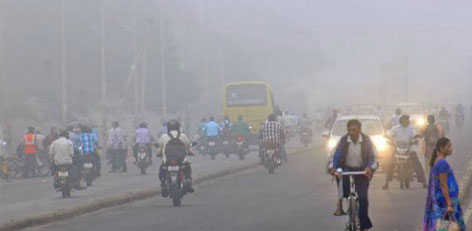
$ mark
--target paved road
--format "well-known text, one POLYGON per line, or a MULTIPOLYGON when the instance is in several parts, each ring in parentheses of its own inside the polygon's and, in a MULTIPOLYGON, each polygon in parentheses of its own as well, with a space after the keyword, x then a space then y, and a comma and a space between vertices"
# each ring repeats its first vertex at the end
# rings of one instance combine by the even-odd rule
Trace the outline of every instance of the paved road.
MULTIPOLYGON (((335 186, 331 182, 331 178, 324 174, 325 154, 321 151, 312 151, 291 158, 289 164, 277 169, 275 175, 268 175, 266 170, 262 167, 203 184, 197 187, 196 193, 185 197, 181 208, 172 208, 170 200, 158 198, 151 199, 104 210, 57 223, 33 228, 28 230, 72 230, 104 230, 173 230, 177 231, 224 230, 269 230, 273 231, 298 230, 343 230, 345 219, 332 216, 336 194, 335 186)), ((376 230, 391 231, 419 230, 423 215, 426 190, 418 184, 413 184, 411 190, 400 190, 397 184, 392 184, 391 190, 387 191, 380 189, 384 179, 384 175, 378 174, 373 179, 370 192, 371 216, 376 230)), ((454 158, 454 165, 460 168, 468 157, 458 153, 454 158)), ((459 140, 462 144, 464 139, 457 136, 459 140)))

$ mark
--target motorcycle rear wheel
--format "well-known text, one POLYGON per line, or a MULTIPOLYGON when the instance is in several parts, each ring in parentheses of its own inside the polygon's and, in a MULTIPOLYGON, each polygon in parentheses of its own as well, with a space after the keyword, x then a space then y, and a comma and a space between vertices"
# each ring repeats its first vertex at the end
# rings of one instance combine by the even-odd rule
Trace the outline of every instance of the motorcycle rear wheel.
POLYGON ((172 185, 171 190, 171 194, 173 202, 173 206, 176 207, 182 206, 181 205, 181 197, 182 199, 178 185, 172 185))

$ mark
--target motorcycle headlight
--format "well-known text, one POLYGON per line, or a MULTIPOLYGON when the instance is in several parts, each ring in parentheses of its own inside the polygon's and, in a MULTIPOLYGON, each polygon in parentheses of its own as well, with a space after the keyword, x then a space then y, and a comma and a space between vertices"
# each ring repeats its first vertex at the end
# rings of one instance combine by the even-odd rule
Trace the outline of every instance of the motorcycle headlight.
POLYGON ((426 120, 423 118, 418 118, 420 119, 416 120, 416 124, 418 127, 422 127, 426 125, 426 120))
POLYGON ((381 137, 374 138, 374 143, 377 150, 378 151, 385 151, 387 148, 387 142, 385 138, 381 137))

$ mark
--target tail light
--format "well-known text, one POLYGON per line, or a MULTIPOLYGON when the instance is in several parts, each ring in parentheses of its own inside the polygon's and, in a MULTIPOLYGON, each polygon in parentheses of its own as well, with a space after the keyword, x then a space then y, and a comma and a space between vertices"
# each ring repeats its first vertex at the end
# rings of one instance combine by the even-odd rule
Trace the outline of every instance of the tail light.
POLYGON ((171 165, 173 166, 177 165, 177 161, 175 160, 171 160, 171 165))
POLYGON ((244 137, 243 136, 239 136, 237 137, 238 141, 243 141, 244 139, 244 137))

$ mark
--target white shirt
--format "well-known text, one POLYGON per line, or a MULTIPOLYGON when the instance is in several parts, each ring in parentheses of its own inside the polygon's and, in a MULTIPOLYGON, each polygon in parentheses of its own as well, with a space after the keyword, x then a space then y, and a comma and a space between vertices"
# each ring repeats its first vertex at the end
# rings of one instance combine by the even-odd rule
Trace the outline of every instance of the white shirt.
POLYGON ((356 144, 349 135, 347 141, 349 145, 349 148, 348 153, 346 157, 345 165, 349 167, 358 168, 362 167, 363 162, 362 153, 362 141, 363 143, 362 135, 360 135, 358 140, 356 144))
MULTIPOLYGON (((163 134, 159 139, 158 141, 159 145, 158 154, 162 154, 162 159, 163 163, 166 163, 166 159, 165 152, 167 143, 171 140, 171 137, 167 134, 163 134)), ((179 139, 183 142, 187 149, 190 149, 191 145, 190 141, 186 135, 182 133, 181 132, 179 139)), ((177 137, 178 133, 177 131, 172 131, 170 132, 173 137, 177 137)), ((186 161, 185 159, 184 162, 186 161)))
POLYGON ((410 140, 414 138, 415 134, 415 130, 412 126, 404 127, 400 125, 398 125, 394 127, 389 131, 389 136, 393 137, 394 138, 398 141, 405 141, 409 142, 410 140))
POLYGON ((73 143, 69 140, 63 137, 60 137, 60 138, 56 140, 50 145, 49 152, 50 157, 54 158, 54 163, 57 165, 68 165, 73 163, 73 159, 74 151, 73 143))

